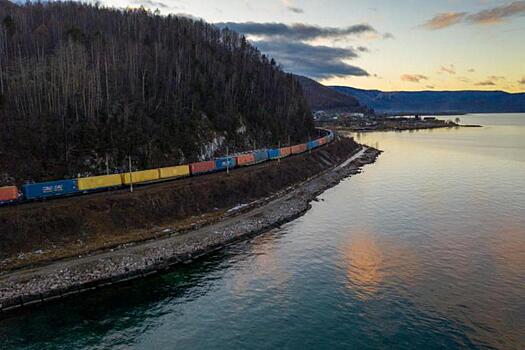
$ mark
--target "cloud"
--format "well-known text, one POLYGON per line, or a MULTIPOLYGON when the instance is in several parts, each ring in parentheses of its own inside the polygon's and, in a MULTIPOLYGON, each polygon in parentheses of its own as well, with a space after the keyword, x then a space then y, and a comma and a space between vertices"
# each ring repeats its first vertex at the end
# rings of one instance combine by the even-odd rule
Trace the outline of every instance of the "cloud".
POLYGON ((467 13, 463 12, 447 12, 438 14, 428 21, 422 25, 425 29, 432 30, 442 29, 456 24, 463 20, 467 13))
POLYGON ((441 66, 440 71, 446 73, 453 75, 457 74, 456 73, 455 66, 452 64, 451 64, 447 66, 441 66))
POLYGON ((264 23, 246 22, 242 23, 231 22, 215 23, 215 25, 221 28, 228 28, 243 34, 263 37, 266 38, 285 38, 289 40, 305 41, 322 38, 338 38, 366 33, 376 33, 376 30, 371 26, 367 24, 363 24, 355 25, 344 28, 322 27, 304 24, 300 23, 289 25, 282 23, 264 23))
POLYGON ((409 82, 418 83, 422 81, 430 79, 427 76, 419 74, 405 74, 401 76, 401 80, 404 81, 409 82))
POLYGON ((484 10, 474 14, 468 16, 467 20, 472 23, 479 24, 494 24, 503 22, 506 19, 510 17, 521 16, 525 15, 525 1, 515 1, 509 4, 497 7, 490 9, 484 10))
POLYGON ((460 12, 447 12, 438 14, 422 25, 422 27, 431 30, 436 30, 446 28, 462 22, 471 24, 486 25, 495 24, 503 22, 508 18, 520 16, 525 16, 525 0, 518 1, 515 1, 509 4, 491 8, 474 13, 460 12))
POLYGON ((297 14, 301 14, 305 11, 301 8, 293 6, 291 0, 282 0, 283 4, 286 8, 289 11, 297 14))
POLYGON ((524 85, 525 85, 525 76, 520 80, 518 82, 519 84, 524 85))
POLYGON ((395 38, 393 34, 388 32, 383 34, 383 39, 393 39, 395 38))
POLYGON ((474 85, 481 86, 493 86, 497 85, 493 82, 494 81, 488 80, 480 82, 479 82, 474 85))
POLYGON ((133 5, 142 6, 146 8, 163 9, 168 9, 172 8, 172 7, 164 3, 156 1, 148 0, 135 0, 131 2, 133 5))
POLYGON ((470 73, 474 73, 476 70, 473 68, 469 68, 471 69, 468 69, 469 74, 470 73))
POLYGON ((260 51, 277 60, 285 70, 301 75, 305 75, 310 77, 323 79, 332 77, 353 76, 369 76, 369 73, 363 69, 346 63, 345 61, 359 56, 354 48, 338 48, 323 46, 315 46, 299 42, 271 41, 263 41, 252 42, 260 51))
POLYGON ((286 8, 291 12, 298 14, 300 14, 304 13, 304 10, 300 8, 294 7, 290 7, 292 6, 286 8))

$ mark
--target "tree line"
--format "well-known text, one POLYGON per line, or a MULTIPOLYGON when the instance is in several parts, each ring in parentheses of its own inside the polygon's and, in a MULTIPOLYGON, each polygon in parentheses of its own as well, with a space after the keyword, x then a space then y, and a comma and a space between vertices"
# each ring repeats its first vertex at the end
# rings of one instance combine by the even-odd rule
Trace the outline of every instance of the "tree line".
POLYGON ((141 9, 120 10, 73 2, 29 3, 21 6, 0 0, 0 183, 44 180, 81 175, 91 175, 126 169, 127 157, 132 156, 134 168, 150 168, 194 161, 217 155, 259 147, 303 141, 315 133, 310 111, 300 86, 293 76, 282 71, 275 61, 262 54, 241 35, 227 29, 221 30, 205 22, 177 16, 164 16, 141 9))

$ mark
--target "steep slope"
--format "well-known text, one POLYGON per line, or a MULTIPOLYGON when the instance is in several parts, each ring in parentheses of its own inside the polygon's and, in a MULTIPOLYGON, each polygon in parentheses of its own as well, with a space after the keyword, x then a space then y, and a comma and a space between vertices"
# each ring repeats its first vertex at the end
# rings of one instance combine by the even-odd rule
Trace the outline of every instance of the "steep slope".
POLYGON ((314 132, 311 113, 298 82, 284 72, 237 33, 216 28, 204 22, 173 16, 164 17, 142 10, 116 10, 72 2, 44 2, 15 6, 2 0, 0 7, 0 184, 16 181, 49 179, 106 172, 106 158, 112 171, 127 168, 127 159, 130 154, 135 168, 157 167, 202 159, 225 152, 228 145, 230 152, 261 146, 303 141, 314 132))
POLYGON ((348 87, 338 86, 331 87, 336 91, 357 98, 360 103, 375 109, 376 112, 387 113, 416 113, 420 114, 443 113, 474 113, 525 112, 525 93, 512 94, 500 91, 438 91, 402 92, 384 92, 377 90, 365 90, 348 87))
POLYGON ((340 93, 313 80, 303 76, 296 76, 294 77, 300 82, 307 100, 312 110, 330 110, 339 109, 351 112, 360 112, 365 109, 360 105, 358 100, 351 96, 340 93))

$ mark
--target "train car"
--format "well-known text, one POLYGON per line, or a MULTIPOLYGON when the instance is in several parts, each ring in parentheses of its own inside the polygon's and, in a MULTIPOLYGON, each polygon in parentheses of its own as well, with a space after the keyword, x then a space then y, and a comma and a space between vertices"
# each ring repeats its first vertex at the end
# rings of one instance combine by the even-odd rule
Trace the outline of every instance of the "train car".
POLYGON ((299 154, 303 153, 307 151, 307 144, 305 143, 306 144, 302 144, 296 145, 291 147, 291 151, 293 155, 299 154))
POLYGON ((272 160, 279 159, 281 158, 281 150, 279 149, 268 149, 268 158, 272 160))
POLYGON ((0 204, 3 204, 10 203, 17 200, 18 198, 18 190, 16 186, 6 186, 4 187, 0 187, 0 204))
POLYGON ((281 154, 281 158, 284 158, 290 156, 292 153, 292 148, 290 147, 284 147, 280 149, 281 154))
POLYGON ((268 150, 264 149, 265 150, 258 150, 253 152, 255 159, 255 163, 261 163, 267 161, 269 158, 268 154, 268 150))
POLYGON ((159 169, 159 174, 161 179, 170 179, 184 177, 190 176, 190 169, 189 165, 183 165, 179 166, 162 168, 159 169))
POLYGON ((219 158, 215 160, 216 166, 216 170, 218 171, 230 169, 230 170, 236 167, 237 165, 236 159, 233 157, 222 157, 224 158, 219 158))
POLYGON ((151 170, 137 171, 130 173, 125 173, 121 174, 122 180, 122 185, 127 185, 147 182, 159 180, 160 178, 159 169, 153 169, 151 170))
POLYGON ((122 185, 122 179, 121 174, 116 174, 112 175, 107 175, 90 177, 80 178, 77 179, 78 191, 87 191, 100 189, 107 188, 118 187, 122 185))
POLYGON ((312 140, 314 141, 309 141, 307 144, 307 148, 308 150, 312 150, 318 147, 319 147, 319 141, 317 140, 312 140))
POLYGON ((244 154, 237 156, 236 157, 236 161, 238 166, 247 166, 252 165, 256 163, 256 160, 255 153, 247 153, 249 154, 244 154))
POLYGON ((26 184, 22 186, 22 192, 25 199, 29 200, 38 199, 42 199, 54 197, 71 195, 79 193, 77 182, 77 179, 70 179, 68 180, 63 180, 40 183, 26 184))
POLYGON ((318 139, 319 146, 322 146, 326 144, 327 142, 325 137, 321 137, 323 138, 318 139))
POLYGON ((205 161, 201 162, 193 163, 189 165, 191 174, 194 175, 198 175, 202 174, 209 173, 216 171, 216 162, 214 161, 205 161))

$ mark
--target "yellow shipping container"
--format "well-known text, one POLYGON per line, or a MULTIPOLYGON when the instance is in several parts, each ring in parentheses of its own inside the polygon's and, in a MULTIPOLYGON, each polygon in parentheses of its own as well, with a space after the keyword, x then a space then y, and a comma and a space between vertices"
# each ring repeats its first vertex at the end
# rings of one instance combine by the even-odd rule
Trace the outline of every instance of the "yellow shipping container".
POLYGON ((81 191, 96 189, 100 188, 122 186, 122 179, 120 173, 115 175, 109 175, 92 177, 80 178, 77 179, 78 183, 78 189, 81 191))
POLYGON ((184 165, 182 166, 171 167, 163 168, 159 169, 160 173, 160 178, 163 179, 180 177, 189 176, 190 172, 189 165, 184 165))
POLYGON ((129 172, 121 174, 122 176, 122 180, 123 184, 129 185, 131 182, 131 178, 133 183, 139 183, 152 181, 161 179, 160 178, 159 173, 159 169, 152 169, 154 170, 149 170, 133 172, 131 173, 131 177, 129 172))

